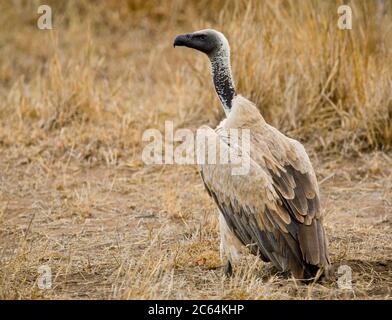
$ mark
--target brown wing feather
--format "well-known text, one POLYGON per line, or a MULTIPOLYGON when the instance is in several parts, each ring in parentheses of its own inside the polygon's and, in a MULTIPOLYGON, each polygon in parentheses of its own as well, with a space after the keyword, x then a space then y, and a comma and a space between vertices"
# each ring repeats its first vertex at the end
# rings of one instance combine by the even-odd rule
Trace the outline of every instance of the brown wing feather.
MULTIPOLYGON (((303 278, 306 267, 303 260, 303 256, 297 242, 298 227, 297 223, 293 220, 287 225, 276 212, 266 206, 262 209, 256 208, 250 204, 240 204, 235 199, 231 199, 224 197, 223 193, 213 189, 204 180, 203 170, 201 176, 208 192, 214 200, 225 219, 229 227, 240 241, 249 248, 252 253, 261 257, 263 261, 271 261, 278 270, 283 271, 292 271, 295 276, 299 278, 303 278)), ((278 205, 276 208, 281 209, 278 205)))
MULTIPOLYGON (((265 130, 270 134, 263 133, 267 138, 267 144, 270 148, 274 148, 280 150, 280 154, 286 155, 279 158, 275 165, 268 168, 273 180, 273 185, 278 194, 283 206, 298 225, 298 232, 296 236, 304 261, 308 264, 322 266, 329 266, 329 261, 325 233, 322 222, 318 189, 317 181, 310 161, 303 146, 297 141, 287 138, 277 130, 267 125, 265 130)), ((271 161, 265 163, 274 163, 271 161)))
POLYGON ((319 212, 320 208, 319 198, 315 189, 312 185, 312 182, 309 174, 300 172, 290 165, 285 165, 279 175, 270 170, 270 173, 273 179, 275 189, 279 190, 280 197, 283 197, 287 202, 292 212, 289 213, 294 213, 293 217, 295 218, 299 215, 304 216, 308 215, 310 218, 314 218, 317 212, 319 212), (287 177, 291 177, 294 182, 294 187, 292 187, 286 183, 287 177))
POLYGON ((261 216, 264 222, 264 226, 269 228, 261 227, 256 218, 258 215, 253 207, 240 205, 234 201, 224 201, 213 191, 205 184, 208 191, 211 195, 225 219, 229 227, 240 241, 249 248, 252 253, 261 257, 263 261, 269 262, 270 261, 281 271, 293 270, 298 277, 302 277, 303 273, 301 252, 299 251, 298 246, 292 235, 282 232, 276 221, 279 219, 278 216, 270 213, 267 207, 261 216), (286 250, 288 245, 291 250, 286 250))
POLYGON ((274 182, 274 186, 286 210, 299 226, 297 237, 303 260, 312 265, 325 265, 329 264, 327 252, 325 234, 323 226, 319 218, 320 214, 320 205, 318 193, 312 182, 311 176, 307 173, 303 173, 297 170, 291 165, 286 164, 282 169, 279 175, 270 170, 274 182), (291 188, 285 181, 288 180, 287 176, 291 176, 295 183, 295 187, 291 188), (293 193, 295 197, 286 196, 293 193))

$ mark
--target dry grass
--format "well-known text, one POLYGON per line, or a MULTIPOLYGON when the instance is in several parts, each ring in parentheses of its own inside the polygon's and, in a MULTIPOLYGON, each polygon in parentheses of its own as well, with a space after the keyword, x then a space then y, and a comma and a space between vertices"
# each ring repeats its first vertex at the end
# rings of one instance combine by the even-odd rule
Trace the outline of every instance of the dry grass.
POLYGON ((43 31, 36 28, 38 1, 3 1, 0 5, 0 276, 0 298, 226 298, 279 299, 390 298, 392 283, 391 215, 392 211, 392 69, 392 5, 387 0, 382 8, 373 1, 351 1, 354 17, 352 31, 343 31, 336 28, 338 1, 161 1, 49 1, 54 13, 54 31, 43 31), (353 270, 353 291, 338 290, 335 278, 325 283, 303 286, 274 273, 273 268, 247 256, 232 279, 223 279, 219 260, 217 222, 214 205, 204 191, 194 166, 144 166, 140 160, 143 131, 148 128, 163 129, 165 120, 173 120, 175 127, 197 128, 201 124, 216 125, 223 115, 211 86, 205 57, 190 51, 172 49, 174 35, 207 27, 221 29, 232 43, 233 71, 239 92, 255 101, 267 120, 284 132, 305 142, 314 162, 321 185, 326 223, 334 265, 349 264, 353 270), (52 268, 53 289, 40 291, 37 286, 37 267, 46 264, 52 268))

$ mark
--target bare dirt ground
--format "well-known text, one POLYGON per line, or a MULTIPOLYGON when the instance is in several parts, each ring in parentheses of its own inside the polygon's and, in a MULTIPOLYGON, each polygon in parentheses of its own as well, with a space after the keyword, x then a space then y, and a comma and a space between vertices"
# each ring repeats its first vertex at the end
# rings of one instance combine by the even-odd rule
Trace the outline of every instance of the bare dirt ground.
POLYGON ((316 167, 321 187, 324 216, 334 270, 331 280, 313 285, 302 285, 275 273, 271 266, 249 256, 237 267, 235 276, 229 280, 223 277, 219 259, 219 240, 216 211, 213 203, 204 190, 196 169, 192 166, 167 166, 145 167, 137 162, 115 166, 82 166, 74 164, 71 160, 60 166, 57 161, 30 161, 26 159, 16 163, 6 156, 2 156, 0 190, 1 220, 0 229, 1 249, 0 297, 5 298, 132 298, 233 298, 282 299, 299 298, 328 299, 341 298, 390 299, 392 283, 392 160, 390 155, 379 152, 353 160, 316 159, 316 167), (337 283, 339 265, 348 265, 352 270, 352 290, 339 289, 337 283), (52 288, 42 290, 37 287, 38 268, 43 265, 50 266, 52 274, 52 288))

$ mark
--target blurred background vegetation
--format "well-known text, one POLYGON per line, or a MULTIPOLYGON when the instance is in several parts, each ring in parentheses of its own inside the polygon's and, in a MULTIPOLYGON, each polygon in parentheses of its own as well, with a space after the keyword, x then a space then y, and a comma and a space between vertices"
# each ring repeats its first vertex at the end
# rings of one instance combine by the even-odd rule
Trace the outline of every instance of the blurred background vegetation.
POLYGON ((163 129, 164 120, 173 120, 176 127, 197 128, 200 124, 216 125, 223 115, 211 84, 206 56, 192 51, 173 49, 172 42, 176 34, 204 28, 215 28, 224 32, 231 44, 233 70, 238 92, 255 102, 268 122, 287 134, 304 141, 311 150, 328 154, 357 155, 361 152, 374 149, 389 150, 392 144, 392 2, 379 0, 347 1, 353 12, 353 30, 340 30, 337 26, 338 17, 337 8, 343 1, 211 1, 159 0, 81 1, 48 1, 53 13, 53 30, 41 30, 37 28, 39 1, 6 0, 0 3, 0 147, 12 151, 6 157, 17 158, 24 154, 44 151, 55 157, 71 153, 73 157, 91 163, 108 160, 108 153, 114 162, 140 158, 142 131, 151 127, 163 129))

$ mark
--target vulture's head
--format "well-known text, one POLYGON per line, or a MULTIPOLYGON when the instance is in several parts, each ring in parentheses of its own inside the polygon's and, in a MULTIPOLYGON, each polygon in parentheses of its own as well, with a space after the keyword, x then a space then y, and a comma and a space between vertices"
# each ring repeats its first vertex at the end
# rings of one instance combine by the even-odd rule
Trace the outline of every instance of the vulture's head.
POLYGON ((219 53, 221 54, 224 53, 229 54, 229 48, 228 41, 222 33, 217 31, 213 29, 206 29, 198 31, 192 33, 179 35, 175 39, 173 45, 174 47, 179 46, 183 46, 195 49, 204 53, 211 57, 219 53))

